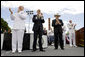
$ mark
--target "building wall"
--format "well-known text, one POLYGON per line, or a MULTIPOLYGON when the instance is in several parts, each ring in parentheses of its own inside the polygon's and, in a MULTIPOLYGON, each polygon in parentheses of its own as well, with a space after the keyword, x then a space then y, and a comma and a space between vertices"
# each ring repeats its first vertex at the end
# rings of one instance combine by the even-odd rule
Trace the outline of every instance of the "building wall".
POLYGON ((84 46, 84 27, 76 31, 76 42, 77 46, 84 46))

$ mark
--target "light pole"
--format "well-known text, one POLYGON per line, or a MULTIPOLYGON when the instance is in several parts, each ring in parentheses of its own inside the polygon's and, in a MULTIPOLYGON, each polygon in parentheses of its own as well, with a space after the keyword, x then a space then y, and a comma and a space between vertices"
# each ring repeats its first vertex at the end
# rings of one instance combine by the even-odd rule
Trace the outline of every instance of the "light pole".
POLYGON ((33 10, 29 11, 26 11, 26 12, 29 17, 28 29, 29 34, 30 32, 30 20, 32 19, 33 11, 33 10))

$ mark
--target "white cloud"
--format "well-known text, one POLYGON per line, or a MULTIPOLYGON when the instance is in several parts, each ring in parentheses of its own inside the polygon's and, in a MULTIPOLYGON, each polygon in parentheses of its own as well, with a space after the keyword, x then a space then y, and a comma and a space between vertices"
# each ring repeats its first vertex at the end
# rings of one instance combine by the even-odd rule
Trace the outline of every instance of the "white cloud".
POLYGON ((6 7, 17 8, 18 6, 23 5, 26 9, 30 9, 34 10, 41 9, 43 13, 44 12, 46 13, 50 14, 48 13, 53 13, 53 14, 57 12, 60 13, 66 13, 75 14, 84 13, 84 1, 1 1, 1 8, 6 7))

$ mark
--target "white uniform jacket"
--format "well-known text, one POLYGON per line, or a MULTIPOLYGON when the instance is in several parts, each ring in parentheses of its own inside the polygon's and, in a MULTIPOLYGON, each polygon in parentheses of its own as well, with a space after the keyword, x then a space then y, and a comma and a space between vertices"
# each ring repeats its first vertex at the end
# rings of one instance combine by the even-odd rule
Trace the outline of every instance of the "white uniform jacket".
POLYGON ((75 25, 72 23, 68 23, 67 25, 68 29, 72 32, 75 32, 75 25))
POLYGON ((13 20, 14 21, 13 25, 13 29, 25 29, 25 20, 27 16, 27 14, 23 11, 22 11, 18 13, 13 14, 15 15, 11 14, 10 16, 12 21, 13 20))

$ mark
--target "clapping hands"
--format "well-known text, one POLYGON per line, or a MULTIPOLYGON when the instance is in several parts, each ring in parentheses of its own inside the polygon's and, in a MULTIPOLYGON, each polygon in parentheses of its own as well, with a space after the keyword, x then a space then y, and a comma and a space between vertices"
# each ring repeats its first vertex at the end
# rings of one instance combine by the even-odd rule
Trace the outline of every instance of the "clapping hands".
POLYGON ((9 9, 10 13, 13 14, 12 10, 11 9, 10 7, 9 9))
POLYGON ((56 20, 56 24, 61 24, 57 18, 56 20))

